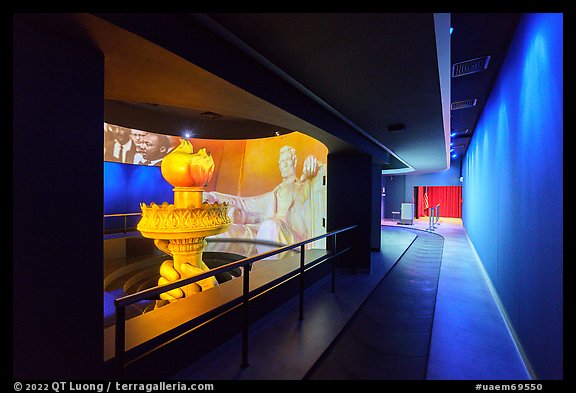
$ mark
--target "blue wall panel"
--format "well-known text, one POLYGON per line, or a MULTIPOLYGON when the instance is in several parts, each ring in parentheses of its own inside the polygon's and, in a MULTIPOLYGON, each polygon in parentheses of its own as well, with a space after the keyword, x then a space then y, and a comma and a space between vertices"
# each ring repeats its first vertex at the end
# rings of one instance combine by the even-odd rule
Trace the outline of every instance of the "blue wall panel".
POLYGON ((467 231, 503 303, 529 359, 538 377, 548 379, 562 379, 563 313, 562 277, 563 272, 563 14, 525 14, 521 20, 488 101, 480 119, 463 163, 463 220, 467 231))
POLYGON ((140 203, 143 202, 147 204, 154 202, 158 204, 165 202, 173 203, 173 196, 172 187, 162 176, 160 166, 145 166, 108 162, 104 162, 104 214, 130 213, 141 212, 140 203))

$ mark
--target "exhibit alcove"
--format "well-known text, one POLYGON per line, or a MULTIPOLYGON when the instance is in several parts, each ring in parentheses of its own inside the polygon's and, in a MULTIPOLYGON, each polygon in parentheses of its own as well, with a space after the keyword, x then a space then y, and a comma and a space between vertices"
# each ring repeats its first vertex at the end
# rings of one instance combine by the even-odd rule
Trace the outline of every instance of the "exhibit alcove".
MULTIPOLYGON (((299 132, 292 132, 271 137, 244 140, 200 139, 166 135, 105 123, 104 128, 105 235, 104 246, 104 324, 106 328, 114 323, 114 299, 206 271, 222 265, 326 233, 326 174, 327 148, 317 140, 299 132)), ((126 308, 127 319, 160 309, 179 299, 197 296, 198 303, 203 301, 202 293, 216 287, 226 291, 226 284, 241 276, 243 271, 236 269, 202 282, 136 303, 126 308)), ((281 276, 297 265, 297 252, 290 251, 257 263, 250 268, 266 270, 256 282, 263 284, 281 276)), ((324 239, 305 246, 309 250, 325 250, 326 246, 324 239)), ((240 297, 238 286, 234 287, 232 296, 240 297)))
MULTIPOLYGON (((158 249, 154 244, 154 240, 145 238, 135 232, 128 236, 108 235, 104 241, 105 258, 104 263, 104 327, 114 326, 115 318, 114 300, 125 295, 133 294, 143 290, 157 286, 160 276, 160 268, 162 264, 169 256, 158 249)), ((279 246, 269 242, 241 241, 226 239, 207 239, 207 246, 201 257, 205 264, 211 269, 249 257, 256 255, 260 252, 273 250, 279 246)), ((126 308, 126 318, 129 319, 153 310, 168 303, 159 297, 155 297, 134 304, 126 308)), ((214 275, 219 286, 225 285, 228 281, 242 277, 242 271, 239 267, 229 271, 214 275)), ((277 259, 295 256, 298 252, 291 251, 278 254, 277 259)), ((259 269, 258 263, 249 269, 259 269)))

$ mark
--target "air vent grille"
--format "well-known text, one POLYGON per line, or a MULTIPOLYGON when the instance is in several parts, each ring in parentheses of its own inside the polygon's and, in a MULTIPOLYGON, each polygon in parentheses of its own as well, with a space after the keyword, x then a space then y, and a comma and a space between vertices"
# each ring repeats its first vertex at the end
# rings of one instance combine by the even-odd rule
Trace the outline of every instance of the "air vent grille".
POLYGON ((452 76, 455 77, 476 73, 487 69, 490 60, 490 56, 486 56, 482 57, 468 60, 454 64, 452 68, 452 76))
POLYGON ((460 101, 452 102, 451 105, 451 110, 456 110, 463 109, 475 106, 477 102, 476 98, 472 99, 471 99, 460 101))

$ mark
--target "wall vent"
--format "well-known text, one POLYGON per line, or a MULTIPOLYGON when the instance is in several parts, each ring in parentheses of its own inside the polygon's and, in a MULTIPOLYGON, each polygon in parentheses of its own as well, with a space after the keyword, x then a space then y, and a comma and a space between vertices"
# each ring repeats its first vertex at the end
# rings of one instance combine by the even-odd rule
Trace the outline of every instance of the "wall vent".
POLYGON ((460 101, 452 102, 451 105, 451 110, 454 110, 463 109, 475 106, 477 102, 476 98, 472 99, 471 99, 460 101))
POLYGON ((487 68, 490 60, 490 56, 481 57, 464 61, 463 62, 455 63, 452 68, 452 77, 457 77, 461 76, 475 73, 483 71, 487 68))

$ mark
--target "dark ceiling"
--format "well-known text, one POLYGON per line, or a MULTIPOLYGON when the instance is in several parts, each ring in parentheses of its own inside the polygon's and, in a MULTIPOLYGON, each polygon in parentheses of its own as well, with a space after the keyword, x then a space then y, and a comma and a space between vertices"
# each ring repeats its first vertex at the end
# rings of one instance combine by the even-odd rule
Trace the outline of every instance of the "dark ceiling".
MULTIPOLYGON (((383 144, 417 171, 433 171, 446 150, 442 139, 442 121, 439 101, 438 58, 440 50, 434 37, 443 33, 435 30, 432 14, 423 13, 363 14, 284 14, 210 14, 206 16, 338 111, 383 144)), ((450 36, 451 108, 450 112, 451 160, 460 159, 465 152, 521 14, 503 13, 451 13, 449 19, 453 30, 450 36), (462 62, 459 76, 452 73, 452 67, 462 62), (476 59, 480 66, 466 62, 476 59), (459 102, 472 101, 472 107, 459 102)), ((392 170, 404 166, 397 162, 388 168, 392 170)))
MULTIPOLYGON (((452 161, 462 159, 521 14, 482 13, 455 13, 449 14, 409 13, 211 13, 186 15, 193 21, 202 25, 265 68, 283 79, 336 116, 382 151, 387 150, 390 160, 382 166, 386 173, 425 173, 447 169, 452 161), (454 64, 479 59, 476 65, 462 65, 462 76, 451 76, 454 64), (469 100, 475 105, 461 109, 449 107, 469 100)), ((143 42, 133 43, 131 37, 126 37, 126 47, 135 49, 122 59, 117 48, 120 29, 107 37, 103 31, 108 27, 94 24, 93 30, 108 57, 107 102, 107 117, 115 117, 120 107, 127 113, 150 112, 162 123, 160 115, 176 117, 201 126, 196 137, 219 138, 270 136, 274 129, 284 133, 310 125, 287 120, 277 121, 278 107, 261 116, 266 110, 256 98, 245 100, 242 95, 253 91, 236 92, 223 85, 211 90, 207 79, 224 76, 217 69, 193 70, 143 42), (145 51, 163 59, 163 68, 147 69, 150 61, 141 55, 145 51), (171 84, 174 97, 189 95, 179 102, 169 97, 170 89, 159 94, 151 89, 160 88, 160 79, 171 84), (189 87, 204 85, 210 99, 190 96, 189 87), (242 102, 242 110, 223 112, 216 109, 232 108, 231 104, 221 105, 223 101, 242 102), (223 114, 219 119, 207 119, 201 115, 208 111, 223 114), (119 82, 130 78, 135 73, 141 76, 122 87, 119 82), (155 83, 142 83, 143 75, 151 75, 155 83), (237 122, 237 131, 232 135, 229 131, 237 122), (124 93, 137 91, 131 98, 124 93), (160 69, 173 71, 161 73, 160 69)), ((131 14, 96 15, 127 30, 161 16, 131 14)), ((325 129, 320 131, 329 134, 333 130, 325 129)))
POLYGON ((393 169, 411 168, 424 172, 444 169, 448 167, 447 141, 444 136, 450 132, 444 129, 439 70, 439 51, 449 56, 449 21, 443 33, 436 34, 435 14, 424 13, 213 13, 193 16, 254 57, 341 118, 379 146, 391 153, 391 159, 386 168, 393 169), (446 40, 445 48, 438 47, 438 34, 446 40))

